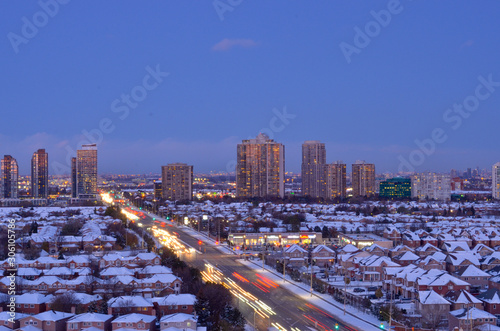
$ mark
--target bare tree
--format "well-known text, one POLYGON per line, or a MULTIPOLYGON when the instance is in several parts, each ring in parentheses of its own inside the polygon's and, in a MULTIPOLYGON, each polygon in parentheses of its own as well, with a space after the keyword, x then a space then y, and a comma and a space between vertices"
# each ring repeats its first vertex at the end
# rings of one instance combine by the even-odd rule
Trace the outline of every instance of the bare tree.
POLYGON ((443 326, 443 316, 445 316, 448 314, 448 310, 446 309, 444 305, 433 305, 432 308, 427 311, 427 313, 422 314, 422 325, 426 328, 433 329, 433 330, 443 326))
POLYGON ((51 309, 56 311, 67 312, 67 313, 71 312, 71 307, 75 307, 77 312, 79 312, 80 308, 79 306, 81 302, 80 301, 76 296, 74 292, 65 292, 65 293, 58 295, 54 297, 50 304, 51 309))

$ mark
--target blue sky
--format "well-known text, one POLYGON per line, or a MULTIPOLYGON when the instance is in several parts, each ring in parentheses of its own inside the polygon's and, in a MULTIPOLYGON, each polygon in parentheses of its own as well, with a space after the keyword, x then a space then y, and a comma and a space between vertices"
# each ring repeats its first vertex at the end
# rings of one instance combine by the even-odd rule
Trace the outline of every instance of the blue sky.
POLYGON ((377 172, 398 170, 404 158, 417 170, 446 171, 471 167, 489 168, 500 159, 497 136, 500 119, 500 86, 482 87, 483 99, 459 122, 443 119, 448 109, 474 95, 482 77, 500 83, 500 3, 493 1, 316 1, 218 1, 218 11, 212 1, 66 1, 55 9, 56 0, 2 2, 0 29, 2 129, 0 133, 0 154, 10 154, 17 159, 23 174, 28 174, 31 154, 38 148, 48 149, 52 174, 68 171, 67 160, 80 143, 95 139, 99 142, 99 172, 134 173, 159 172, 160 166, 172 162, 186 162, 194 165, 195 172, 222 171, 233 168, 237 142, 257 135, 263 128, 286 147, 286 170, 300 171, 301 143, 306 140, 320 140, 326 143, 328 163, 339 159, 349 164, 360 158, 376 164, 377 172), (434 129, 441 129, 446 138, 422 149, 414 140, 429 141, 434 129), (128 107, 121 97, 134 91, 138 101, 128 107), (340 45, 358 48, 347 60, 340 45), (365 34, 364 45, 354 40, 360 29, 365 34), (156 80, 148 75, 155 70, 164 73, 156 80), (285 110, 288 115, 284 122, 277 117, 285 110), (52 15, 42 14, 45 2, 52 15), (374 19, 377 15, 385 19, 382 25, 374 19), (87 139, 84 130, 94 135, 87 139))

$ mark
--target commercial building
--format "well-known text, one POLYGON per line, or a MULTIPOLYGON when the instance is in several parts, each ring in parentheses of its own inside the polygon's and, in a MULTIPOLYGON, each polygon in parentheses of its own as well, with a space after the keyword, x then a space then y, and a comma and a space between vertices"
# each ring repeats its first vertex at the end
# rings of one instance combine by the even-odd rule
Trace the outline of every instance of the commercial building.
POLYGON ((497 163, 492 166, 492 195, 494 199, 500 200, 500 162, 497 163))
POLYGON ((162 198, 172 201, 181 200, 192 200, 193 194, 193 166, 182 163, 174 163, 162 167, 162 198))
POLYGON ((16 159, 9 155, 5 155, 1 162, 0 171, 1 169, 0 192, 0 198, 7 199, 18 199, 18 165, 16 159))
POLYGON ((389 249, 393 247, 393 241, 370 233, 365 233, 361 234, 339 234, 339 241, 342 246, 349 244, 351 244, 355 246, 359 249, 375 244, 381 247, 389 249))
POLYGON ((396 177, 391 179, 380 182, 379 196, 382 198, 411 198, 411 179, 409 178, 396 177))
POLYGON ((325 144, 318 141, 305 141, 302 146, 302 163, 301 168, 302 190, 302 195, 317 198, 326 197, 325 169, 326 159, 326 155, 325 144))
POLYGON ((74 190, 72 193, 72 197, 87 200, 95 199, 98 197, 97 182, 97 148, 96 144, 82 145, 81 150, 77 150, 77 157, 72 159, 72 187, 74 190))
POLYGON ((267 245, 267 244, 271 245, 282 246, 297 244, 323 244, 322 232, 307 232, 287 233, 279 232, 271 232, 267 233, 230 233, 227 240, 234 246, 239 246, 244 245, 247 247, 267 245))
POLYGON ((342 198, 346 197, 346 165, 342 161, 338 161, 330 164, 326 164, 324 168, 325 188, 325 198, 328 199, 342 198))
POLYGON ((279 197, 283 198, 285 193, 284 184, 284 168, 285 164, 284 155, 284 145, 276 142, 261 132, 255 139, 243 140, 242 143, 237 145, 236 187, 236 195, 239 197, 279 197))
POLYGON ((451 182, 449 174, 440 174, 427 172, 414 175, 411 177, 412 187, 412 197, 421 200, 430 200, 447 201, 451 199, 451 182))
POLYGON ((34 198, 47 198, 48 194, 48 155, 44 149, 38 149, 35 153, 34 151, 31 161, 31 196, 34 198))
POLYGON ((367 197, 375 195, 375 165, 367 163, 364 161, 356 161, 352 166, 352 180, 353 196, 365 196, 367 197))

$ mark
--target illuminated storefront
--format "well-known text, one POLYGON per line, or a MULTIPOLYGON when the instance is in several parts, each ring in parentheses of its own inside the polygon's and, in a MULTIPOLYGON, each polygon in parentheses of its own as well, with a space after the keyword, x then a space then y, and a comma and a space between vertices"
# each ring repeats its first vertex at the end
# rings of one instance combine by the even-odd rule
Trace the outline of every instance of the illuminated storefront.
POLYGON ((322 233, 304 232, 306 233, 236 233, 228 235, 228 240, 232 245, 239 246, 243 245, 248 246, 277 245, 306 244, 323 244, 322 233))

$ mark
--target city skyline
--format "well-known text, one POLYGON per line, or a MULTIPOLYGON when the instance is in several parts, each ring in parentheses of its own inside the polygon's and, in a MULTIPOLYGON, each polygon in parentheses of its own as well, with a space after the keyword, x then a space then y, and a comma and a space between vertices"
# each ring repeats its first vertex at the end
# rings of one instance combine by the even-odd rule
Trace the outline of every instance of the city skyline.
POLYGON ((263 2, 246 2, 222 13, 210 3, 194 6, 182 3, 126 4, 111 1, 104 3, 61 3, 56 14, 29 34, 25 25, 44 9, 37 3, 16 2, 7 4, 4 12, 10 13, 0 22, 4 37, 0 47, 4 62, 4 73, 1 84, 5 97, 0 102, 6 123, 21 123, 4 127, 0 136, 0 155, 13 155, 18 160, 20 174, 30 174, 30 154, 43 147, 50 155, 49 174, 69 174, 72 158, 81 144, 98 142, 102 173, 144 173, 156 171, 159 165, 175 162, 194 164, 199 172, 228 171, 236 161, 235 146, 242 140, 254 137, 262 131, 287 147, 287 171, 300 172, 301 146, 305 140, 321 140, 329 151, 328 163, 341 159, 350 165, 359 159, 371 160, 381 172, 397 172, 399 166, 406 161, 418 172, 429 170, 439 172, 478 166, 489 169, 500 158, 496 144, 490 137, 500 118, 498 111, 500 73, 497 59, 500 23, 492 13, 498 12, 500 4, 491 2, 481 4, 446 1, 435 3, 400 1, 388 19, 379 13, 388 13, 388 1, 322 4, 275 2, 262 7, 263 2))
MULTIPOLYGON (((376 175, 388 174, 408 176, 411 174, 429 172, 441 173, 445 174, 450 173, 452 177, 459 177, 466 176, 467 173, 471 171, 476 172, 478 171, 491 173, 492 165, 483 168, 478 166, 476 167, 468 166, 470 167, 458 168, 454 167, 440 171, 435 171, 427 169, 420 171, 396 171, 392 172, 387 170, 377 170, 376 175)), ((162 167, 166 163, 184 163, 173 159, 171 162, 165 162, 152 166, 149 171, 141 172, 119 172, 99 171, 100 174, 123 174, 127 175, 140 174, 158 174, 161 176, 162 170, 158 171, 158 167, 162 167)), ((236 160, 231 160, 225 170, 210 169, 197 171, 195 174, 221 173, 229 173, 236 174, 236 160), (234 166, 234 167, 229 168, 229 166, 234 166)), ((21 167, 18 163, 22 163, 26 160, 22 159, 22 161, 12 156, 16 161, 18 165, 18 176, 27 177, 31 177, 32 173, 32 168, 33 156, 36 152, 31 154, 32 158, 28 158, 29 167, 26 173, 22 173, 21 167)), ((54 168, 51 168, 49 163, 47 168, 48 176, 71 176, 72 162, 76 157, 76 152, 75 157, 71 157, 70 160, 69 172, 65 173, 57 172, 53 173, 54 168)), ((357 159, 351 162, 346 162, 335 160, 328 156, 326 157, 327 163, 324 165, 330 165, 339 163, 348 164, 356 164, 359 160, 357 159)), ((299 162, 299 166, 298 170, 285 169, 285 173, 301 174, 302 170, 302 162, 299 162)), ((323 142, 306 140, 300 145, 302 149, 305 143, 316 142, 325 145, 323 142)), ((46 155, 50 154, 44 150, 47 148, 41 148, 37 151, 43 150, 46 155)), ((95 145, 99 147, 95 144, 82 144, 79 148, 84 145, 95 145)), ((352 175, 353 171, 347 171, 347 173, 352 175)), ((235 144, 235 150, 237 149, 237 145, 241 143, 235 144)), ((303 158, 303 151, 301 151, 301 158, 303 158)), ((56 170, 61 168, 55 166, 56 170)), ((289 154, 287 151, 287 159, 289 154)))

